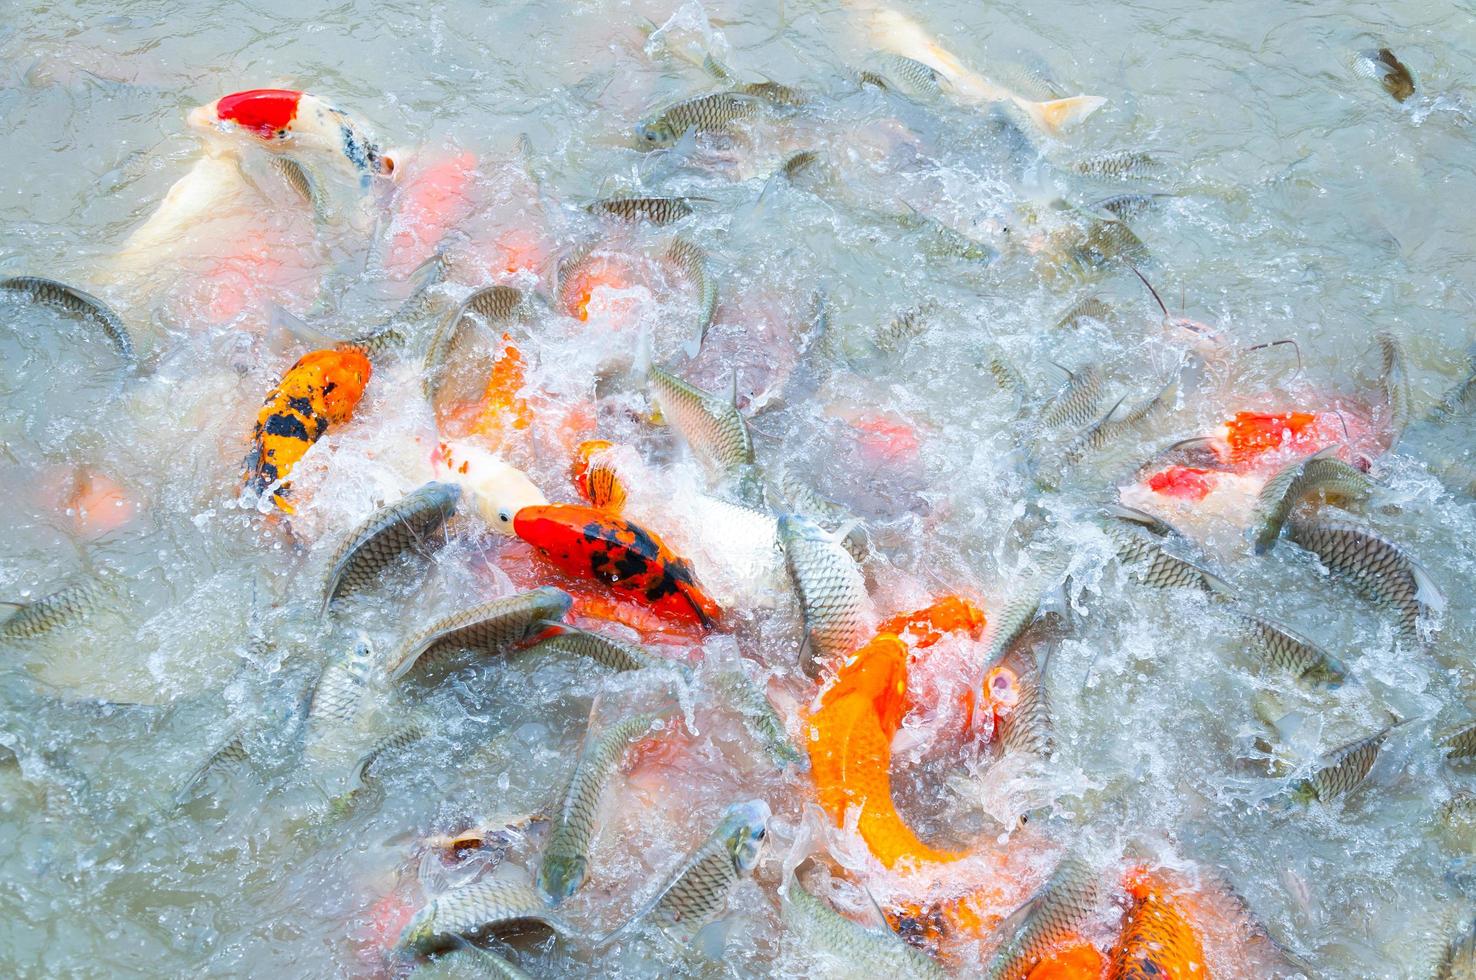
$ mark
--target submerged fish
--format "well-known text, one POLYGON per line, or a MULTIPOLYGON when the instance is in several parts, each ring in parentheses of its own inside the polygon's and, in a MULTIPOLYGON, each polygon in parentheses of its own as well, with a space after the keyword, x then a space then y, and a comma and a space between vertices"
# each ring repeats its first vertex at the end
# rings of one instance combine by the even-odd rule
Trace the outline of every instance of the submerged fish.
POLYGON ((374 175, 388 175, 394 171, 394 162, 352 117, 318 97, 301 91, 277 89, 259 89, 233 93, 190 111, 188 123, 198 129, 228 133, 243 133, 270 151, 298 153, 308 151, 321 154, 364 182, 374 175))
POLYGON ((1392 334, 1380 331, 1375 338, 1380 351, 1381 364, 1380 385, 1383 390, 1391 447, 1398 441, 1412 418, 1412 399, 1407 365, 1402 346, 1392 334))
POLYGON ((537 872, 537 886, 550 904, 557 905, 580 888, 589 874, 589 849, 597 828, 598 812, 609 781, 631 746, 659 728, 668 715, 663 713, 642 713, 623 719, 598 733, 588 732, 563 792, 537 872))
POLYGON ((397 943, 397 949, 427 953, 454 945, 454 937, 484 937, 506 931, 522 931, 531 926, 541 926, 562 935, 570 935, 574 931, 565 921, 550 909, 540 894, 524 882, 488 878, 447 890, 436 896, 415 913, 402 932, 397 943))
POLYGON ((1307 457, 1292 461, 1274 474, 1263 486, 1257 496, 1252 541, 1255 554, 1264 554, 1273 547, 1292 508, 1302 500, 1314 493, 1328 493, 1355 500, 1367 499, 1373 484, 1363 472, 1337 458, 1338 447, 1332 446, 1307 457))
POLYGON ((1290 524, 1289 539, 1316 555, 1332 575, 1345 581, 1355 590, 1378 605, 1395 612, 1401 635, 1412 638, 1418 636, 1419 623, 1429 615, 1444 608, 1444 598, 1425 570, 1400 547, 1365 525, 1352 521, 1330 518, 1313 518, 1306 520, 1294 519, 1290 524))
POLYGON ((1433 980, 1476 980, 1476 917, 1468 924, 1463 924, 1446 945, 1433 976, 1433 980))
POLYGON ((311 757, 325 758, 342 746, 345 737, 361 729, 368 715, 379 707, 379 694, 383 681, 383 663, 367 640, 360 639, 353 647, 330 660, 318 678, 309 703, 305 725, 305 752, 311 757))
POLYGON ((736 373, 729 391, 725 396, 711 394, 659 368, 652 367, 649 381, 652 394, 662 416, 681 436, 701 463, 713 473, 726 480, 741 481, 755 463, 754 447, 747 423, 736 404, 736 373))
POLYGON ((1171 547, 1182 547, 1188 538, 1165 522, 1141 511, 1119 506, 1105 508, 1101 525, 1115 545, 1120 562, 1131 569, 1135 581, 1156 588, 1196 587, 1213 594, 1228 595, 1234 590, 1223 579, 1189 559, 1174 553, 1171 547))
POLYGON ((826 531, 809 519, 794 514, 780 517, 779 531, 788 570, 798 595, 803 619, 804 635, 799 655, 800 666, 808 676, 817 677, 825 665, 849 654, 857 648, 865 637, 867 598, 865 578, 855 560, 838 535, 826 531))
POLYGON ((928 323, 925 310, 915 308, 903 312, 894 318, 884 327, 877 331, 874 341, 877 348, 884 353, 895 353, 927 330, 928 323))
POLYGON ((715 829, 672 873, 648 905, 615 935, 625 932, 644 922, 654 924, 679 944, 690 944, 702 928, 716 917, 726 905, 729 892, 740 879, 751 874, 763 852, 771 810, 761 798, 730 805, 715 829))
POLYGON ((810 104, 811 98, 799 89, 773 81, 765 81, 740 84, 735 90, 742 94, 755 96, 777 106, 798 107, 810 104))
POLYGON ((701 133, 731 133, 735 123, 756 118, 773 105, 767 100, 756 96, 733 92, 720 92, 684 100, 666 108, 653 118, 638 126, 636 132, 642 144, 650 149, 673 144, 691 129, 701 133))
POLYGON ((571 607, 572 598, 566 593, 549 585, 527 592, 496 598, 442 617, 407 637, 389 660, 386 667, 388 681, 396 680, 418 665, 423 669, 431 665, 443 655, 465 650, 494 653, 536 637, 545 629, 548 622, 561 620, 571 607))
POLYGON ((1362 77, 1377 78, 1385 90, 1397 101, 1402 102, 1409 98, 1415 91, 1415 83, 1409 70, 1394 54, 1388 47, 1360 52, 1356 57, 1354 64, 1355 72, 1362 77))
POLYGON ((1469 725, 1463 728, 1445 735, 1439 739, 1439 743, 1445 750, 1445 757, 1448 762, 1462 765, 1469 764, 1476 756, 1476 725, 1469 725))
POLYGON ((941 73, 923 62, 898 54, 882 55, 877 58, 874 67, 861 73, 862 82, 897 91, 908 98, 931 100, 943 96, 946 80, 941 73))
POLYGON ((1068 425, 1078 428, 1090 425, 1099 409, 1105 378, 1096 364, 1086 364, 1074 372, 1064 368, 1059 368, 1066 373, 1067 381, 1051 398, 1042 409, 1041 423, 1049 427, 1068 425))
POLYGON ((332 426, 347 421, 353 414, 373 371, 363 350, 352 348, 313 351, 297 361, 268 394, 258 414, 252 437, 252 449, 246 460, 243 500, 270 493, 277 507, 290 514, 294 508, 284 500, 288 487, 286 482, 293 468, 312 445, 332 426))
POLYGON ((525 649, 524 653, 549 652, 568 653, 618 671, 651 669, 675 671, 685 676, 690 674, 690 668, 678 661, 654 654, 635 644, 625 642, 609 636, 561 623, 545 624, 551 634, 525 649))
POLYGON ((424 389, 427 399, 434 404, 443 384, 448 361, 456 349, 463 334, 473 322, 473 315, 478 316, 490 327, 512 322, 527 314, 527 300, 522 290, 506 285, 494 285, 479 289, 466 298, 439 326, 429 342, 424 363, 424 389))
POLYGON ((692 214, 691 199, 680 197, 617 197, 596 201, 586 206, 585 210, 594 215, 614 218, 629 222, 644 221, 658 226, 670 224, 692 214))
POLYGON ((0 623, 0 642, 6 642, 34 638, 58 629, 72 626, 82 621, 101 606, 112 593, 112 588, 99 578, 88 578, 68 585, 42 597, 24 603, 0 601, 0 605, 14 606, 16 611, 0 623))
POLYGON ((69 285, 54 280, 33 276, 17 276, 0 280, 0 291, 26 296, 31 302, 84 318, 99 328, 112 342, 124 360, 132 367, 137 367, 137 357, 131 334, 121 318, 100 299, 69 285))
POLYGON ((1072 164, 1072 169, 1081 174, 1095 177, 1125 180, 1141 179, 1157 171, 1160 167, 1159 162, 1150 152, 1126 149, 1105 152, 1079 159, 1072 164))
POLYGON ((778 714, 763 689, 740 668, 720 672, 714 680, 714 686, 725 695, 727 705, 737 711, 742 717, 746 728, 763 746, 769 756, 779 768, 793 767, 802 770, 808 767, 808 759, 795 745, 778 714))
POLYGON ((578 447, 572 470, 573 480, 580 494, 591 506, 617 514, 621 512, 627 499, 625 482, 619 473, 613 452, 617 447, 607 440, 587 440, 578 447))
POLYGON ((1392 725, 1373 734, 1348 743, 1325 754, 1319 761, 1318 768, 1312 775, 1293 784, 1289 791, 1291 798, 1299 802, 1307 803, 1316 800, 1325 804, 1345 794, 1363 782, 1376 761, 1380 750, 1393 729, 1392 725))
POLYGON ((1124 916, 1120 937, 1112 955, 1106 980, 1211 980, 1201 942, 1184 909, 1167 892, 1160 878, 1145 871, 1131 877, 1128 889, 1132 901, 1124 916))
POLYGON ((1057 320, 1054 325, 1057 329, 1076 329, 1085 318, 1104 322, 1114 315, 1113 308, 1095 296, 1086 296, 1069 307, 1057 320))
POLYGON ((868 928, 846 917, 803 887, 798 878, 789 880, 781 898, 781 915, 787 927, 810 950, 819 952, 836 962, 822 975, 836 977, 870 977, 894 980, 943 980, 948 975, 941 966, 925 953, 911 946, 889 928, 868 928))
POLYGON ((717 283, 705 251, 689 239, 677 236, 663 254, 663 258, 698 294, 698 330, 694 342, 699 351, 713 320, 717 298, 717 283))
POLYGON ((653 533, 631 522, 594 508, 564 503, 523 508, 514 518, 514 532, 564 573, 572 577, 601 583, 619 596, 635 600, 672 619, 711 628, 723 613, 697 580, 689 564, 670 551, 653 533))
POLYGON ((1306 637, 1282 625, 1250 612, 1238 611, 1236 615, 1244 625, 1251 648, 1268 664, 1291 673, 1301 685, 1318 688, 1335 688, 1343 683, 1348 673, 1346 664, 1306 637))
POLYGON ((1025 980, 1046 955, 1080 932, 1095 911, 1101 892, 1099 873, 1079 858, 1069 855, 1062 860, 1050 878, 1031 898, 1000 925, 996 931, 1000 941, 981 975, 988 980, 1025 980))
POLYGON ((992 742, 1003 755, 1044 760, 1050 756, 1055 745, 1046 682, 1046 659, 1029 650, 1017 650, 1010 653, 987 673, 982 690, 981 704, 993 714, 994 732, 992 742))
POLYGON ((335 599, 357 592, 373 584, 383 569, 407 550, 424 546, 455 511, 461 495, 460 487, 451 483, 432 482, 413 491, 394 503, 381 507, 356 526, 339 546, 330 562, 320 615, 325 614, 335 599))

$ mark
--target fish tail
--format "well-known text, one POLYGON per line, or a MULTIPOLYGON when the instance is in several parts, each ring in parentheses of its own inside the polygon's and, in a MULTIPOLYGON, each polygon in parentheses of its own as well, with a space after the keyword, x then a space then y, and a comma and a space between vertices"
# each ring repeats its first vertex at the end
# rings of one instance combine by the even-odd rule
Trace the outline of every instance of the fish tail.
POLYGON ((1018 99, 1016 103, 1040 129, 1049 134, 1055 135, 1080 123, 1104 104, 1107 100, 1103 97, 1083 95, 1040 102, 1018 99))

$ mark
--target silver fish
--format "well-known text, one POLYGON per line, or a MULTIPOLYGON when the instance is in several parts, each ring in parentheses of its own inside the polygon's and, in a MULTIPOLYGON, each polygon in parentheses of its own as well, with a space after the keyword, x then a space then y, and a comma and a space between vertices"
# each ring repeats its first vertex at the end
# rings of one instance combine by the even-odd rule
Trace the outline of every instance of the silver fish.
POLYGON ((570 935, 574 931, 563 919, 550 910, 540 894, 524 882, 495 879, 483 879, 442 892, 415 913, 400 935, 397 945, 398 949, 426 953, 453 945, 453 937, 488 936, 503 932, 524 930, 531 926, 541 926, 562 935, 570 935))
POLYGON ((800 665, 808 676, 817 677, 824 663, 847 655, 856 649, 865 638, 866 627, 865 614, 867 595, 865 579, 855 560, 836 535, 826 531, 809 519, 794 514, 780 517, 779 530, 787 567, 798 594, 804 623, 804 637, 799 656, 800 665))
POLYGON ((810 104, 811 100, 809 96, 800 90, 790 86, 771 81, 740 84, 735 90, 741 94, 755 96, 773 105, 785 107, 802 107, 810 104))
POLYGON ((112 588, 101 579, 90 578, 66 586, 38 599, 23 603, 4 602, 0 604, 16 606, 16 611, 0 623, 0 642, 34 638, 58 629, 72 626, 81 622, 98 609, 112 593, 112 588))
POLYGON ((1067 560, 1055 558, 1050 560, 997 611, 989 616, 983 639, 986 645, 983 661, 987 666, 1002 661, 1013 645, 1037 619, 1047 594, 1058 588, 1069 564, 1067 560))
POLYGON ((1156 588, 1196 587, 1213 594, 1230 595, 1234 591, 1223 579, 1191 560, 1174 553, 1168 546, 1173 545, 1182 546, 1187 539, 1168 524, 1143 512, 1120 506, 1105 508, 1102 526, 1115 545, 1120 562, 1131 568, 1135 579, 1141 584, 1156 588))
POLYGON ((1040 760, 1048 759, 1054 749, 1054 735, 1050 714, 1046 675, 1047 656, 1038 659, 1033 650, 1014 650, 1000 662, 1002 666, 1010 668, 1014 674, 1015 700, 1000 716, 994 740, 1002 754, 1017 757, 1024 756, 1040 760))
POLYGON ((796 878, 789 881, 781 901, 781 914, 788 929, 799 937, 807 948, 821 952, 835 959, 839 966, 826 975, 838 977, 870 977, 894 980, 944 980, 948 975, 939 964, 925 953, 911 946, 890 929, 868 928, 846 917, 807 890, 796 878))
POLYGON ((1169 383, 1150 399, 1119 415, 1122 402, 1121 398, 1101 419, 1082 430, 1067 446, 1062 454, 1062 462, 1069 466, 1121 439, 1142 433, 1144 426, 1164 415, 1177 398, 1178 384, 1176 380, 1169 383))
POLYGON ((1094 177, 1123 180, 1143 179, 1162 169, 1159 161, 1149 152, 1130 150, 1119 150, 1105 152, 1086 157, 1072 163, 1070 168, 1078 173, 1094 177))
POLYGON ((736 92, 720 92, 684 100, 666 108, 655 117, 637 127, 636 134, 642 146, 649 148, 667 146, 678 141, 687 131, 694 130, 699 133, 730 133, 735 123, 756 118, 773 105, 765 99, 736 92))
POLYGON ((309 703, 305 725, 305 751, 309 756, 322 755, 325 748, 335 747, 338 740, 345 732, 361 729, 367 714, 378 705, 376 695, 382 686, 382 662, 367 640, 362 638, 351 649, 332 658, 320 674, 309 703))
POLYGON ((466 329, 473 324, 472 315, 480 316, 490 327, 524 318, 529 310, 525 293, 515 287, 499 284, 478 289, 465 299, 439 326, 428 345, 425 359, 423 384, 427 400, 434 402, 443 382, 447 363, 466 329))
POLYGON ((1075 303, 1060 316, 1054 325, 1058 329, 1066 328, 1076 329, 1085 318, 1104 322, 1114 315, 1113 308, 1095 296, 1086 296, 1075 303))
POLYGON ((1236 616, 1243 624, 1251 647, 1266 663, 1289 672, 1304 686, 1319 688, 1335 688, 1343 683, 1348 673, 1346 664, 1303 635, 1263 617, 1244 611, 1237 611, 1236 616))
POLYGON ((884 327, 878 330, 874 339, 875 346, 884 353, 895 353, 926 332, 928 325, 926 313, 923 309, 915 308, 903 312, 896 316, 884 327))
POLYGON ((896 54, 877 55, 875 67, 862 72, 861 81, 886 89, 892 89, 909 98, 929 100, 939 98, 943 93, 944 80, 942 75, 931 67, 917 60, 896 54))
POLYGON ((1094 364, 1088 363, 1074 372, 1061 366, 1067 377, 1067 381, 1051 398, 1042 409, 1041 423, 1052 428, 1064 425, 1080 428, 1089 425, 1095 417, 1100 405, 1105 379, 1099 368, 1094 364))
POLYGON ((1273 547, 1292 508, 1299 502, 1315 492, 1333 493, 1341 497, 1361 501, 1368 497, 1372 489, 1372 481, 1361 471, 1337 458, 1338 447, 1330 446, 1312 455, 1286 464, 1267 481, 1258 493, 1253 522, 1253 549, 1256 554, 1264 554, 1273 547))
POLYGON ((1106 212, 1111 214, 1121 221, 1128 221, 1144 213, 1155 206, 1158 199, 1172 197, 1172 194, 1160 192, 1128 192, 1109 196, 1088 204, 1088 209, 1106 212))
POLYGON ((1069 856, 1062 860, 1050 878, 1027 902, 1008 917, 995 931, 1000 941, 981 975, 988 980, 1024 980, 1039 962, 1069 935, 1077 934, 1093 914, 1100 899, 1101 874, 1077 857, 1069 856))
POLYGON ((653 654, 640 646, 622 641, 609 636, 561 623, 544 623, 554 634, 526 648, 523 652, 529 654, 540 652, 559 652, 572 654, 617 671, 627 671, 647 669, 674 671, 688 677, 692 673, 688 666, 675 660, 653 654))
POLYGON ((131 335, 121 318, 102 301, 94 296, 61 282, 37 276, 18 276, 0 279, 0 290, 25 296, 32 302, 89 320, 109 338, 125 361, 132 367, 137 367, 138 360, 131 335))
POLYGON ((729 392, 725 397, 711 394, 659 368, 653 367, 650 373, 651 392, 663 418, 677 431, 703 465, 711 472, 726 479, 741 478, 745 467, 753 467, 755 460, 753 444, 746 420, 736 406, 736 374, 729 392))
POLYGON ((432 482, 373 512, 352 531, 337 548, 330 562, 319 615, 325 615, 334 599, 355 593, 371 586, 386 567, 405 551, 424 546, 454 512, 460 500, 461 490, 457 484, 432 482))
POLYGON ((661 226, 673 223, 692 214, 691 199, 682 197, 614 197, 593 202, 584 208, 592 215, 614 218, 627 222, 637 222, 642 221, 661 226))
POLYGON ((1447 944, 1435 971, 1433 980, 1476 980, 1476 918, 1469 924, 1463 925, 1447 944))
POLYGON ((366 331, 350 338, 348 342, 364 349, 367 355, 373 360, 402 348, 408 340, 410 328, 430 316, 440 302, 435 289, 449 274, 449 264, 443 253, 438 251, 414 270, 409 277, 412 284, 411 291, 396 310, 366 331))
POLYGON ((772 761, 781 769, 792 766, 801 771, 807 770, 809 766, 808 756, 795 745, 764 690, 741 669, 721 671, 714 679, 714 686, 726 696, 725 703, 740 714, 746 728, 763 746, 772 761))
POLYGON ((562 796, 558 811, 553 815, 550 832, 537 875, 537 886, 551 905, 557 905, 580 888, 589 874, 589 849, 595 833, 598 811, 610 779, 632 745, 647 736, 667 718, 667 714, 643 713, 616 722, 598 734, 588 732, 562 796))
POLYGON ((696 350, 700 349, 713 320, 717 299, 717 282, 705 250, 688 239, 678 235, 671 243, 663 255, 664 260, 698 293, 698 330, 695 340, 696 350))
POLYGON ((424 669, 447 654, 463 649, 485 652, 497 652, 510 645, 527 641, 538 635, 548 621, 562 620, 572 604, 572 597, 557 588, 545 586, 526 592, 490 600, 445 616, 406 638, 387 664, 387 681, 397 680, 418 664, 424 669))
POLYGON ((1446 760, 1454 764, 1469 765, 1476 757, 1476 723, 1440 737, 1439 744, 1446 750, 1445 755, 1446 760))
POLYGON ((1397 443, 1412 417, 1412 399, 1407 365, 1402 347, 1391 333, 1381 332, 1374 337, 1380 350, 1381 364, 1380 384, 1383 390, 1391 435, 1391 446, 1397 443))
POLYGON ((1417 637, 1420 620, 1429 614, 1444 607, 1444 598, 1425 570, 1400 547, 1365 525, 1352 521, 1329 518, 1294 519, 1290 522, 1289 539, 1316 555, 1332 575, 1345 581, 1355 590, 1378 605, 1395 612, 1401 633, 1407 637, 1417 637))
POLYGON ((316 220, 320 222, 326 220, 328 213, 328 205, 319 180, 312 170, 297 160, 287 156, 271 156, 271 162, 288 186, 302 198, 303 202, 311 206, 316 220))
POLYGON ((1327 803, 1345 794, 1363 782, 1377 759, 1379 752, 1394 727, 1388 726, 1378 732, 1346 744, 1325 754, 1319 762, 1319 767, 1311 776, 1296 782, 1292 787, 1289 795, 1299 802, 1317 801, 1327 803))
POLYGON ((740 879, 752 873, 764 849, 767 831, 766 826, 771 814, 769 805, 760 798, 730 805, 717 827, 674 871, 649 904, 611 938, 633 929, 645 921, 655 925, 677 943, 690 944, 702 927, 714 919, 726 905, 729 892, 740 879))

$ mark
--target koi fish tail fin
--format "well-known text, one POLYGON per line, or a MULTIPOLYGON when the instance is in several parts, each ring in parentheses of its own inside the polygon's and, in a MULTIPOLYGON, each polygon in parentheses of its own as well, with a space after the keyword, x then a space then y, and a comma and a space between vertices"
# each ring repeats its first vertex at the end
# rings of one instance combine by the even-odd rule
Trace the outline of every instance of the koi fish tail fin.
POLYGON ((1077 96, 1040 102, 1021 99, 1016 102, 1018 106, 1044 133, 1056 135, 1079 124, 1104 104, 1107 100, 1101 96, 1077 96))

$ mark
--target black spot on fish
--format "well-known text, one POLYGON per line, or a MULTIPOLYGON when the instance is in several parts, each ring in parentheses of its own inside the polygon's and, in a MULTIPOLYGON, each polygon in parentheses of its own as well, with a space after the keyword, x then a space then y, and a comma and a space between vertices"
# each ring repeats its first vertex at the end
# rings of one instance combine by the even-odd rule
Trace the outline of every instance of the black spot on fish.
POLYGON ((263 482, 263 486, 274 482, 278 479, 279 473, 278 467, 273 463, 267 462, 260 465, 260 477, 263 482))
POLYGON ((630 549, 622 549, 621 555, 614 564, 614 568, 620 579, 634 578, 646 574, 651 566, 646 557, 630 549))
POLYGON ((295 415, 284 413, 270 415, 266 422, 265 429, 266 434, 305 441, 311 441, 306 427, 301 419, 295 415))
POLYGON ((309 398, 301 397, 289 397, 287 403, 289 407, 295 410, 305 417, 309 417, 313 415, 314 411, 312 403, 309 398))

